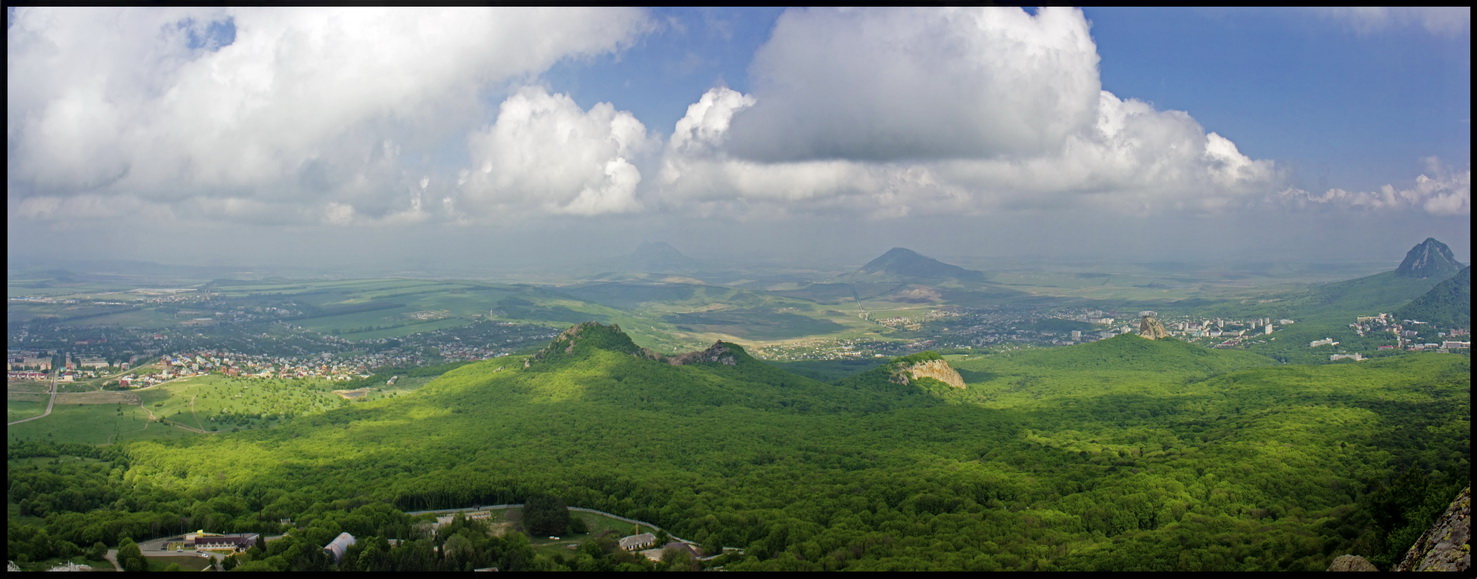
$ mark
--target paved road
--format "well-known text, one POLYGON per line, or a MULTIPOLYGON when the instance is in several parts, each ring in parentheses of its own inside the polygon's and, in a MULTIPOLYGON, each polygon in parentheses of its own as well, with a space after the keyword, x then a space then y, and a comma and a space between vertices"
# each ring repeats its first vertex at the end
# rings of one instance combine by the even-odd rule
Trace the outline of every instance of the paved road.
MULTIPOLYGON (((163 548, 169 543, 184 541, 182 536, 171 536, 143 541, 138 543, 142 555, 146 557, 166 557, 194 556, 199 553, 192 550, 176 551, 163 548)), ((124 571, 117 560, 117 549, 112 549, 105 552, 105 558, 112 563, 116 571, 124 571)), ((205 551, 217 564, 227 556, 225 554, 209 551, 205 551)), ((273 535, 265 537, 266 542, 276 541, 284 535, 273 535)))
MULTIPOLYGON (((176 551, 160 551, 157 546, 152 550, 147 550, 143 549, 143 544, 140 544, 141 554, 146 557, 167 557, 190 556, 194 555, 195 551, 174 552, 176 551)), ((105 559, 112 563, 116 571, 123 571, 123 569, 117 560, 117 549, 110 549, 105 554, 105 559)), ((225 557, 218 553, 209 553, 217 563, 225 557)))
MULTIPOLYGON (((45 411, 40 415, 7 423, 7 426, 10 426, 46 417, 52 412, 57 397, 59 393, 57 388, 58 376, 53 375, 50 390, 50 397, 45 411)), ((182 429, 204 434, 214 434, 210 432, 174 423, 167 423, 182 429)), ((136 390, 134 391, 143 390, 172 382, 182 378, 177 378, 136 390)), ((154 418, 152 412, 149 412, 150 418, 154 418)), ((139 407, 143 407, 142 400, 139 407)))
POLYGON ((53 375, 50 387, 50 397, 46 408, 43 414, 34 417, 23 419, 8 423, 7 426, 10 426, 21 423, 46 417, 51 413, 58 393, 57 385, 58 377, 53 375))
MULTIPOLYGON (((504 504, 445 509, 406 512, 407 515, 416 515, 428 513, 448 513, 521 508, 523 504, 504 504)), ((662 530, 661 528, 648 522, 628 518, 597 510, 580 507, 566 507, 570 510, 584 512, 601 515, 632 524, 649 527, 655 530, 662 530)), ((672 541, 696 545, 698 543, 667 533, 672 541)), ((724 547, 725 551, 731 548, 724 547)))

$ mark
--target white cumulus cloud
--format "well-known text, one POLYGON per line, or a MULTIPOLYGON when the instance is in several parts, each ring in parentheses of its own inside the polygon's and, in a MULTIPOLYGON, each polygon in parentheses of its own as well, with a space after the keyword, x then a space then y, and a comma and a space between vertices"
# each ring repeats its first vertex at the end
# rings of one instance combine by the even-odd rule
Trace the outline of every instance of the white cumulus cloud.
POLYGON ((1324 16, 1344 22, 1360 34, 1369 34, 1394 29, 1409 27, 1419 27, 1434 35, 1441 36, 1456 36, 1470 31, 1470 6, 1361 6, 1356 7, 1333 7, 1317 8, 1324 16))
POLYGON ((1080 11, 1048 7, 1033 15, 1017 8, 872 8, 868 9, 792 9, 781 16, 769 41, 757 52, 752 67, 758 104, 736 117, 731 135, 733 152, 743 158, 771 161, 843 158, 875 161, 1031 155, 1057 150, 1071 133, 1093 120, 1099 87, 1096 49, 1080 11))
POLYGON ((658 195, 668 207, 691 203, 705 213, 777 206, 792 212, 845 210, 876 217, 928 214, 982 214, 1006 210, 1088 205, 1143 215, 1168 210, 1215 211, 1263 198, 1257 194, 1275 190, 1280 175, 1271 161, 1248 158, 1230 139, 1204 128, 1184 111, 1167 111, 1102 90, 1097 71, 1098 58, 1081 11, 1045 8, 1034 15, 1018 8, 870 10, 811 9, 787 12, 755 61, 756 87, 751 95, 720 87, 707 91, 677 125, 666 150, 658 195))
POLYGON ((634 162, 657 146, 643 124, 627 111, 618 111, 609 103, 598 103, 586 112, 566 94, 550 94, 541 88, 525 87, 503 102, 495 122, 468 137, 473 169, 463 177, 456 204, 459 209, 490 215, 509 209, 530 209, 553 213, 588 215, 637 211, 641 206, 635 194, 642 177, 634 162))
POLYGON ((217 196, 292 203, 337 224, 355 215, 379 218, 426 209, 408 206, 403 191, 416 185, 425 168, 414 164, 447 139, 456 139, 491 116, 479 99, 542 73, 561 59, 618 51, 652 26, 639 9, 312 7, 236 8, 16 8, 7 37, 8 184, 11 195, 127 195, 190 206, 185 200, 217 196))
POLYGON ((1278 196, 1285 202, 1301 207, 1316 206, 1349 207, 1370 210, 1419 210, 1433 215, 1444 216, 1470 215, 1470 167, 1456 171, 1447 167, 1438 159, 1433 157, 1424 160, 1428 171, 1417 176, 1411 186, 1402 189, 1388 184, 1375 191, 1350 191, 1339 188, 1330 188, 1320 194, 1293 187, 1283 190, 1278 196))

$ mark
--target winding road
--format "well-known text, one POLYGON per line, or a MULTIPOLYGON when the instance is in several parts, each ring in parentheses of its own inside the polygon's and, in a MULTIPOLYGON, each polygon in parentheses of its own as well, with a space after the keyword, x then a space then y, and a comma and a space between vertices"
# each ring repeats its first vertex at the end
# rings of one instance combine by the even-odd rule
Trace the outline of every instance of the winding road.
POLYGON ((58 380, 57 376, 53 375, 51 381, 50 390, 50 394, 47 406, 44 412, 40 415, 7 423, 7 426, 10 426, 46 417, 52 412, 58 392, 57 384, 58 380))

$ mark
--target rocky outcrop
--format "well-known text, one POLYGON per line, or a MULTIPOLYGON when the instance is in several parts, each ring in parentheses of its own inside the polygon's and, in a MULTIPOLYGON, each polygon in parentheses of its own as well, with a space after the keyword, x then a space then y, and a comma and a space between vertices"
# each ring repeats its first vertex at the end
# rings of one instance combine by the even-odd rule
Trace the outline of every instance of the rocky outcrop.
POLYGON ((640 350, 621 329, 618 325, 612 324, 607 325, 596 322, 584 322, 568 328, 537 353, 525 360, 524 367, 527 368, 535 364, 574 357, 579 352, 587 352, 591 350, 606 350, 625 353, 636 352, 640 350))
POLYGON ((1362 557, 1355 555, 1346 554, 1335 559, 1327 571, 1336 571, 1340 572, 1347 571, 1380 571, 1377 567, 1362 557))
POLYGON ((894 371, 892 381, 901 384, 910 384, 912 380, 920 378, 931 378, 945 383, 954 388, 964 389, 966 386, 961 376, 944 360, 938 359, 917 362, 900 366, 894 371))
POLYGON ((1470 486, 1460 493, 1446 511, 1427 532, 1422 535, 1398 565, 1394 567, 1393 571, 1466 571, 1470 569, 1470 548, 1469 544, 1471 528, 1470 513, 1471 503, 1470 486))
POLYGON ((1138 334, 1142 337, 1151 340, 1163 339, 1169 337, 1168 332, 1161 323, 1151 316, 1143 316, 1139 325, 1138 334))
MULTIPOLYGON (((1392 571, 1434 571, 1463 572, 1470 570, 1470 533, 1471 529, 1470 512, 1470 487, 1462 490, 1447 510, 1417 541, 1392 571)), ((1361 557, 1353 555, 1343 555, 1334 560, 1328 571, 1379 571, 1374 565, 1361 557)))
POLYGON ((671 356, 665 356, 646 350, 648 358, 663 361, 674 366, 678 366, 696 363, 717 363, 732 366, 737 364, 738 357, 731 345, 719 340, 712 346, 704 350, 671 356))

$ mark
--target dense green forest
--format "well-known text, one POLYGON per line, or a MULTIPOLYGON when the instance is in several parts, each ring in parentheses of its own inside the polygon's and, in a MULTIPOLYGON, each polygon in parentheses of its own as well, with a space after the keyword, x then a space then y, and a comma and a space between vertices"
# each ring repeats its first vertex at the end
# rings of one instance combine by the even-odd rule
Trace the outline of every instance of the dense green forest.
POLYGON ((1356 364, 1282 365, 1264 356, 1126 336, 1066 348, 944 357, 969 383, 960 390, 925 379, 908 386, 890 382, 887 364, 829 383, 786 372, 724 343, 726 358, 680 364, 643 350, 615 327, 585 324, 531 357, 506 357, 457 367, 414 393, 297 418, 275 428, 174 441, 145 441, 104 448, 26 442, 9 446, 8 556, 33 561, 189 530, 280 532, 279 519, 294 519, 301 529, 238 562, 243 569, 330 569, 317 550, 343 530, 362 538, 338 569, 626 569, 662 568, 595 541, 563 554, 534 553, 520 535, 490 537, 470 521, 432 538, 419 538, 403 511, 550 500, 646 520, 705 545, 743 548, 721 562, 731 570, 1323 570, 1338 554, 1361 554, 1385 568, 1470 480, 1470 357, 1415 353, 1356 364))
POLYGON ((1451 278, 1439 283, 1428 292, 1395 312, 1396 319, 1411 319, 1424 321, 1441 328, 1470 328, 1471 289, 1470 284, 1470 265, 1451 278))

